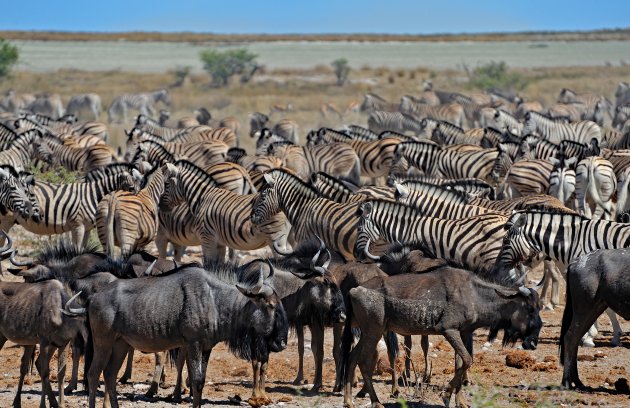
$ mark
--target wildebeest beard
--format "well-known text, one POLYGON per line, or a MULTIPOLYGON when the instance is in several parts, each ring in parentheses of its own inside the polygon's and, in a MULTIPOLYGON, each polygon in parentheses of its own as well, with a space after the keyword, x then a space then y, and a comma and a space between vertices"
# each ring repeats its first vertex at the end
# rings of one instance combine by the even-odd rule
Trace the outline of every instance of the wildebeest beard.
MULTIPOLYGON (((274 312, 274 325, 271 333, 265 336, 256 333, 255 329, 247 324, 243 324, 239 318, 235 319, 237 326, 232 330, 228 343, 229 350, 235 355, 240 358, 249 361, 254 360, 263 361, 267 361, 270 352, 280 352, 286 345, 286 334, 280 335, 283 333, 287 333, 288 321, 286 314, 281 307, 274 312)), ((252 316, 244 307, 242 314, 246 316, 252 316)))
POLYGON ((509 346, 510 347, 514 346, 516 342, 523 339, 523 335, 519 331, 514 329, 510 322, 505 320, 500 320, 491 326, 489 331, 488 340, 489 342, 493 342, 496 338, 500 330, 503 330, 504 334, 502 342, 503 347, 509 346))

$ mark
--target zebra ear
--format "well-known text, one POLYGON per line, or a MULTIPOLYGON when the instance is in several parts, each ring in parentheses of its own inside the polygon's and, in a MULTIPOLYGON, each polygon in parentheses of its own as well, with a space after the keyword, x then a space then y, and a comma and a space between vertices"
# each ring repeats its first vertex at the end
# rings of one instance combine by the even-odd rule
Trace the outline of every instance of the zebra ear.
POLYGON ((273 186, 275 182, 274 178, 268 173, 265 173, 263 176, 265 181, 269 186, 273 186))
POLYGON ((0 179, 2 179, 3 180, 8 178, 10 174, 9 173, 9 172, 3 169, 0 169, 0 179))
POLYGON ((527 121, 531 119, 531 113, 529 112, 527 112, 524 117, 525 120, 527 121))
POLYGON ((365 202, 360 205, 360 210, 361 216, 365 217, 365 218, 369 217, 373 208, 373 207, 372 203, 368 202, 365 202))
POLYGON ((171 163, 167 163, 165 164, 166 172, 166 176, 170 178, 175 176, 179 173, 179 169, 174 165, 171 163))
POLYGON ((24 178, 24 184, 28 185, 32 185, 31 186, 35 184, 35 179, 33 175, 31 174, 24 178))
POLYGON ((500 116, 500 111, 496 109, 495 108, 494 117, 494 118, 498 119, 500 116))
POLYGON ((550 162, 554 167, 558 165, 560 162, 557 158, 553 157, 551 157, 548 159, 550 162))
POLYGON ((564 162, 569 166, 570 166, 574 165, 577 161, 577 157, 572 157, 568 159, 564 162))
POLYGON ((405 199, 408 197, 410 193, 408 189, 404 186, 398 183, 394 183, 394 186, 396 190, 396 193, 399 199, 405 199))

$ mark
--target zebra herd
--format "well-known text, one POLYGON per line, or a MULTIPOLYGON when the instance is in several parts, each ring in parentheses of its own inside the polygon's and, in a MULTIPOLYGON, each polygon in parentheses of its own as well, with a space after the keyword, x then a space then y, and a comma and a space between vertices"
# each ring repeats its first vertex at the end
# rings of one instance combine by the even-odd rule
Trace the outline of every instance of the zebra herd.
MULTIPOLYGON (((603 96, 561 89, 556 105, 548 106, 497 93, 465 94, 435 90, 429 82, 419 96, 402 95, 399 105, 368 93, 359 109, 367 115, 367 127, 350 124, 338 129, 323 127, 309 131, 301 145, 298 123, 285 117, 274 123, 262 112, 251 113, 249 136, 256 140, 254 153, 240 147, 240 123, 231 117, 217 121, 203 108, 179 120, 180 127, 167 127, 164 112, 156 119, 155 103, 171 104, 167 90, 116 97, 108 110, 109 121, 125 120, 131 109, 140 111, 122 152, 109 145, 108 126, 97 121, 102 107, 98 94, 79 95, 70 100, 66 111, 58 109, 59 95, 18 95, 10 90, 0 105, 5 111, 0 117, 0 228, 8 239, 0 254, 18 268, 9 270, 28 280, 50 266, 19 259, 10 237, 15 224, 38 235, 71 234, 69 265, 81 256, 96 254, 87 241, 95 228, 108 265, 127 265, 152 242, 157 248, 156 262, 164 262, 173 246, 173 263, 160 266, 167 276, 177 269, 187 247, 200 245, 205 268, 227 261, 236 268, 246 252, 268 247, 273 255, 268 264, 289 270, 299 263, 291 261, 316 239, 319 245, 307 268, 318 276, 374 268, 387 285, 386 271, 408 269, 418 272, 436 271, 435 266, 416 267, 429 259, 442 260, 438 267, 460 268, 502 288, 523 288, 529 268, 544 263, 541 300, 547 308, 559 305, 562 270, 593 250, 623 248, 630 246, 630 224, 625 223, 630 206, 630 85, 619 83, 614 104, 603 96), (34 178, 33 168, 55 171, 60 168, 77 173, 76 182, 55 183, 34 178), (93 113, 95 122, 79 122, 75 115, 85 109, 93 113), (325 252, 327 261, 316 264, 325 252)), ((321 334, 317 348, 323 347, 323 327, 335 327, 335 357, 352 355, 349 343, 338 349, 342 319, 348 327, 362 323, 349 312, 347 318, 300 322, 321 334)), ((265 359, 255 365, 255 397, 264 396, 265 359)), ((354 277, 350 287, 339 285, 347 308, 351 288, 364 284, 363 278, 354 277)), ((65 314, 75 320, 82 312, 70 307, 75 298, 64 295, 65 314)), ((399 334, 445 334, 428 326, 416 333, 400 328, 399 334)), ((134 340, 135 347, 148 352, 164 352, 171 347, 143 346, 134 340)), ((461 366, 449 389, 456 390, 460 404, 461 366)), ((316 352, 317 388, 321 386, 321 351, 316 352)), ((337 378, 336 389, 353 381, 351 372, 337 378)), ((240 291, 254 297, 263 286, 263 272, 254 289, 240 291)), ((370 364, 358 362, 364 377, 371 375, 370 364)), ((615 326, 615 342, 619 342, 619 326, 611 311, 615 326)), ((102 371, 107 361, 96 355, 102 371)), ((10 300, 0 297, 0 308, 10 300)), ((582 340, 592 346, 592 336, 582 340)), ((90 372, 91 381, 101 373, 90 372)))

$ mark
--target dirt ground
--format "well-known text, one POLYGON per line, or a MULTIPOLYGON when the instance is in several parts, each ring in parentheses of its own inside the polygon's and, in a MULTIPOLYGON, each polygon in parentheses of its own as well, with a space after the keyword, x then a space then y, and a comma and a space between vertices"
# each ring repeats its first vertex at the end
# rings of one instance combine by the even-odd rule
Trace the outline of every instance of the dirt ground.
MULTIPOLYGON (((465 389, 467 401, 473 406, 498 407, 597 405, 611 407, 625 407, 630 405, 628 393, 617 392, 614 385, 619 379, 630 378, 630 336, 622 336, 622 347, 610 348, 611 325, 605 316, 600 318, 600 333, 596 340, 596 349, 581 348, 579 352, 579 369, 583 383, 593 388, 590 392, 577 392, 558 389, 563 371, 558 361, 558 340, 562 311, 561 307, 555 310, 541 312, 544 323, 537 350, 530 352, 519 352, 513 349, 501 349, 499 341, 488 349, 482 349, 488 332, 480 330, 476 333, 474 362, 469 375, 473 383, 465 389), (526 368, 507 367, 506 360, 507 355, 525 362, 526 368), (515 353, 525 353, 524 358, 515 353)), ((336 407, 342 405, 342 394, 331 392, 334 381, 334 362, 332 358, 332 331, 326 332, 326 355, 324 365, 324 389, 318 394, 309 393, 310 384, 293 385, 297 368, 297 338, 291 335, 287 349, 270 357, 267 392, 274 406, 298 407, 336 407)), ((212 351, 204 391, 204 405, 226 406, 244 405, 251 394, 252 372, 250 364, 234 357, 223 344, 212 351)), ((156 408, 176 406, 167 399, 172 392, 176 373, 168 366, 166 372, 166 388, 160 389, 158 398, 146 399, 144 395, 151 380, 154 362, 153 355, 135 353, 132 384, 118 385, 120 407, 147 407, 156 408)), ((433 367, 431 385, 422 387, 417 393, 413 387, 403 387, 401 398, 405 399, 410 407, 443 406, 440 394, 453 375, 453 351, 446 341, 437 336, 431 336, 431 354, 433 367)), ((19 375, 20 349, 8 342, 0 353, 0 407, 10 406, 14 397, 19 375)), ((34 407, 39 404, 41 385, 38 374, 34 372, 27 376, 22 401, 23 408, 34 407)), ((385 364, 379 364, 383 372, 375 377, 376 389, 380 399, 387 406, 396 406, 397 399, 390 395, 390 375, 385 364)), ((87 407, 87 394, 79 384, 79 391, 67 398, 67 407, 87 407)), ((306 331, 305 375, 311 382, 314 371, 309 335, 306 331)), ((420 376, 424 365, 418 338, 414 338, 413 361, 420 376)), ((51 364, 53 387, 56 392, 56 357, 51 364)), ((355 399, 357 406, 369 406, 369 398, 355 399)), ((186 399, 180 406, 191 405, 190 399, 186 399)), ((385 357, 384 347, 380 354, 385 357)))

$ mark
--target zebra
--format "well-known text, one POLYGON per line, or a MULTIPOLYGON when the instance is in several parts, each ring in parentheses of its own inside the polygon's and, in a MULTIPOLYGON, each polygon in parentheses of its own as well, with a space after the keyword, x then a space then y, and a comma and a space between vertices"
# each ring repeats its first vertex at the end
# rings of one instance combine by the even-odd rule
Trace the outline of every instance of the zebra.
POLYGON ((154 116, 155 112, 153 107, 156 103, 161 101, 167 106, 171 106, 171 100, 167 89, 161 89, 153 92, 130 94, 126 94, 115 98, 108 109, 108 119, 109 123, 116 122, 121 123, 127 121, 127 112, 131 109, 139 110, 142 115, 154 116))
POLYGON ((333 143, 310 148, 297 146, 283 142, 279 142, 270 144, 267 150, 268 155, 277 157, 281 159, 284 167, 288 168, 295 172, 302 180, 308 180, 313 172, 323 171, 334 176, 344 178, 356 185, 360 185, 361 167, 360 160, 352 147, 344 143, 333 143))
POLYGON ((21 111, 26 109, 28 105, 35 101, 36 97, 31 94, 16 94, 13 89, 8 89, 3 99, 0 104, 7 112, 11 112, 17 114, 21 111))
POLYGON ((295 144, 299 144, 299 128, 298 124, 294 121, 290 119, 284 119, 277 121, 271 129, 271 132, 295 144))
POLYGON ((615 108, 615 113, 612 124, 613 127, 619 130, 621 130, 630 118, 630 103, 624 105, 620 105, 615 108))
POLYGON ((251 174, 253 172, 265 172, 271 169, 282 167, 283 164, 282 159, 270 156, 261 156, 247 155, 243 149, 237 148, 230 148, 228 153, 227 161, 238 164, 247 170, 251 174))
POLYGON ((63 140, 71 138, 76 139, 81 146, 85 147, 97 144, 106 144, 108 139, 108 129, 103 123, 97 122, 86 122, 78 126, 61 120, 55 120, 47 116, 36 114, 28 114, 17 119, 14 124, 16 130, 21 131, 31 129, 39 129, 43 134, 50 133, 63 140))
POLYGON ((406 131, 410 131, 417 135, 419 135, 423 130, 420 122, 413 117, 400 112, 378 111, 373 111, 368 118, 368 127, 370 131, 379 134, 385 131, 392 131, 404 134, 406 131))
POLYGON ((458 103, 450 103, 436 106, 432 106, 421 103, 411 96, 406 95, 401 97, 399 108, 400 112, 419 119, 426 118, 448 122, 460 127, 464 126, 466 118, 464 108, 458 103))
POLYGON ((523 125, 517 118, 506 111, 501 109, 492 109, 493 114, 488 118, 488 122, 484 126, 494 128, 503 133, 510 132, 518 136, 523 135, 523 125))
POLYGON ((623 105, 630 104, 630 84, 627 82, 619 82, 615 94, 615 108, 623 105))
POLYGON ((371 141, 379 139, 379 134, 374 132, 369 129, 356 125, 349 125, 345 127, 344 132, 351 136, 355 140, 371 141))
POLYGON ((59 234, 70 231, 74 245, 78 248, 84 247, 89 236, 89 231, 95 226, 97 206, 101 199, 107 194, 116 190, 124 190, 133 191, 136 187, 135 178, 127 172, 104 177, 95 181, 58 184, 41 181, 36 181, 33 190, 40 208, 40 222, 18 216, 14 214, 0 218, 0 229, 8 233, 11 227, 17 222, 28 231, 40 235, 46 235, 59 234))
MULTIPOLYGON (((516 211, 509 219, 506 225, 509 227, 501 251, 500 257, 507 252, 512 257, 519 260, 527 260, 539 255, 544 256, 566 267, 573 261, 585 254, 600 249, 606 249, 627 248, 630 244, 630 225, 608 220, 594 220, 559 208, 531 207, 525 210, 516 211)), ((618 344, 621 329, 613 314, 609 313, 613 325, 614 335, 613 344, 618 344)), ((592 345, 592 341, 585 340, 585 345, 592 345)))
POLYGON ((594 156, 581 160, 578 164, 576 170, 576 185, 575 190, 579 212, 589 218, 615 220, 615 203, 611 200, 617 189, 617 178, 613 169, 611 162, 601 157, 594 156))
POLYGON ((384 138, 374 141, 368 141, 354 140, 350 137, 342 133, 326 128, 321 128, 316 132, 309 133, 307 146, 338 142, 349 144, 356 153, 360 160, 361 176, 363 177, 370 178, 374 181, 379 178, 385 178, 390 172, 393 163, 395 148, 401 141, 394 138, 384 138))
POLYGON ((167 162, 173 162, 179 158, 184 158, 202 167, 210 166, 219 163, 224 162, 227 156, 228 147, 224 142, 218 141, 213 141, 181 144, 177 143, 159 143, 147 140, 139 143, 130 162, 138 166, 143 162, 148 162, 152 165, 158 164, 161 165, 167 162))
MULTIPOLYGON (((170 211, 159 211, 159 220, 157 233, 155 242, 160 258, 165 258, 169 241, 174 247, 174 258, 178 263, 181 259, 187 246, 194 246, 201 245, 201 242, 194 232, 192 226, 192 217, 186 204, 181 204, 176 206, 170 211)), ((242 167, 237 164, 227 162, 217 164, 208 168, 204 169, 214 182, 216 188, 224 189, 240 195, 256 194, 257 190, 247 171, 242 167)))
POLYGON ((463 129, 448 122, 438 121, 437 126, 434 127, 430 139, 441 145, 468 144, 481 145, 481 141, 485 134, 484 129, 471 129, 468 131, 464 131, 463 129))
POLYGON ((102 109, 101 99, 99 95, 95 93, 88 93, 76 95, 71 97, 66 107, 66 112, 70 114, 78 115, 82 112, 87 111, 92 113, 94 120, 98 120, 101 113, 102 109))
POLYGON ((533 134, 537 134, 547 140, 555 143, 559 143, 564 140, 569 140, 582 143, 588 143, 595 138, 599 143, 602 138, 602 132, 600 126, 591 121, 582 121, 574 123, 562 123, 536 112, 531 112, 526 114, 523 129, 522 131, 524 135, 533 134))
POLYGON ((395 183, 404 184, 411 184, 417 181, 423 183, 428 183, 441 186, 447 188, 458 191, 466 192, 472 196, 493 199, 495 198, 495 191, 494 187, 485 181, 475 178, 446 179, 438 177, 419 176, 417 177, 401 177, 393 176, 388 179, 387 185, 393 187, 395 183))
POLYGON ((398 109, 398 105, 395 103, 389 102, 380 96, 376 94, 372 93, 368 93, 364 95, 364 99, 359 107, 360 112, 369 114, 375 111, 381 111, 396 112, 398 109))
POLYGON ((234 130, 226 126, 214 127, 206 125, 195 125, 185 128, 173 128, 164 126, 142 114, 137 116, 135 128, 127 133, 129 139, 132 136, 140 138, 152 136, 157 137, 166 142, 181 143, 200 142, 204 141, 217 140, 223 141, 231 147, 236 147, 238 144, 237 136, 234 130))
POLYGON ((179 204, 186 203, 192 216, 191 222, 194 233, 201 242, 204 260, 209 261, 224 260, 226 247, 241 250, 254 250, 268 245, 282 251, 286 246, 290 227, 284 214, 277 214, 262 223, 252 223, 250 215, 258 194, 241 195, 218 188, 212 178, 201 169, 192 163, 184 160, 180 160, 175 163, 177 175, 166 182, 164 194, 159 207, 161 211, 169 211, 179 204))
POLYGON ((576 181, 576 170, 573 168, 578 159, 577 157, 571 157, 566 160, 562 155, 559 159, 554 157, 548 159, 553 166, 549 176, 549 181, 548 194, 558 199, 561 203, 563 205, 574 208, 570 200, 575 198, 575 194, 577 186, 576 181))
POLYGON ((108 256, 113 256, 115 243, 121 248, 121 257, 126 258, 134 252, 141 249, 154 240, 157 231, 158 215, 158 206, 159 200, 164 191, 166 180, 176 174, 177 170, 172 164, 168 163, 161 167, 156 167, 145 175, 145 186, 137 193, 125 191, 114 191, 105 196, 98 204, 96 215, 96 225, 99 239, 108 256))
POLYGON ((582 120, 590 119, 587 114, 588 109, 587 105, 581 102, 571 102, 569 103, 557 103, 553 105, 547 109, 547 115, 551 118, 555 119, 560 118, 567 118, 569 122, 576 122, 582 120))
POLYGON ((499 152, 498 148, 485 149, 459 152, 459 151, 446 149, 441 146, 424 142, 403 142, 396 147, 395 156, 395 161, 404 158, 412 165, 420 169, 428 176, 434 177, 455 178, 479 178, 483 180, 487 179, 490 175, 499 152))
POLYGON ((114 151, 106 144, 100 143, 89 146, 83 146, 74 139, 61 140, 52 136, 44 136, 34 142, 36 147, 41 150, 46 152, 51 158, 52 165, 61 166, 71 171, 81 171, 86 172, 93 169, 106 166, 116 161, 116 156, 114 151))
POLYGON ((37 95, 35 100, 28 105, 25 109, 35 113, 40 113, 51 117, 55 119, 61 118, 64 114, 64 105, 59 94, 55 94, 43 93, 44 94, 37 95))
POLYGON ((585 108, 582 119, 591 120, 597 123, 598 125, 603 126, 604 118, 603 112, 605 111, 612 117, 613 107, 611 102, 606 97, 590 93, 583 93, 579 94, 568 88, 563 88, 560 93, 557 100, 559 103, 570 104, 583 104, 585 108))
POLYGON ((32 200, 30 190, 35 181, 31 173, 26 174, 18 173, 11 165, 0 165, 0 217, 6 217, 9 211, 19 215, 24 218, 30 217, 39 218, 39 206, 37 200, 32 200))
POLYGON ((422 216, 417 209, 410 206, 385 200, 369 200, 360 204, 359 210, 361 217, 355 251, 356 256, 363 254, 375 260, 379 259, 369 254, 369 244, 381 238, 390 243, 400 242, 404 244, 416 242, 422 243, 431 250, 432 255, 457 263, 468 269, 489 271, 493 267, 501 248, 504 234, 504 228, 507 218, 501 215, 493 213, 460 219, 446 219, 422 216))
POLYGON ((354 260, 353 249, 356 239, 357 227, 359 220, 357 215, 358 203, 339 203, 320 196, 316 190, 296 176, 282 169, 274 169, 264 175, 265 183, 252 207, 251 220, 256 225, 263 223, 280 213, 284 213, 291 226, 291 232, 297 244, 307 241, 314 235, 319 236, 325 242, 326 247, 339 253, 341 257, 347 261, 354 260))
POLYGON ((503 181, 499 186, 498 195, 499 199, 509 199, 532 194, 542 194, 547 192, 549 188, 549 178, 550 174, 553 169, 553 164, 548 160, 535 159, 527 160, 521 160, 513 164, 508 171, 503 181))
POLYGON ((31 129, 21 134, 4 150, 0 152, 0 165, 10 165, 17 170, 23 170, 29 167, 33 159, 38 159, 50 164, 52 157, 49 152, 41 147, 38 142, 42 137, 41 131, 35 129, 31 129))

